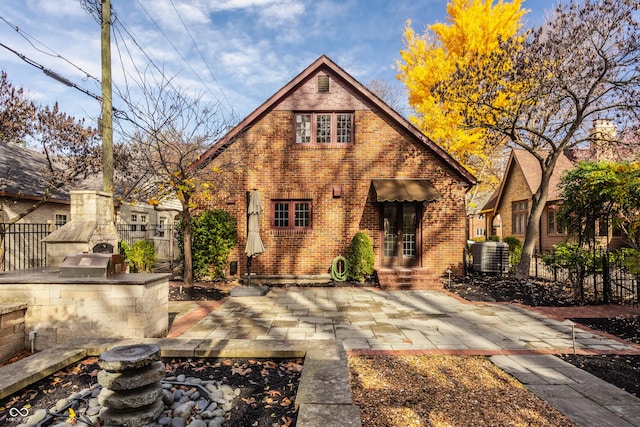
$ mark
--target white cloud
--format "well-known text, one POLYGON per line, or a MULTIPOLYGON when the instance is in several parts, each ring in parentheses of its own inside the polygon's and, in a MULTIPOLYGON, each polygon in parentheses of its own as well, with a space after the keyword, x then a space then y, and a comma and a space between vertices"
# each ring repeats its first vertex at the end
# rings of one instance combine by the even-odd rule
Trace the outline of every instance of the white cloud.
POLYGON ((27 3, 27 7, 35 13, 51 16, 66 16, 71 17, 86 16, 87 14, 85 10, 80 6, 80 1, 42 0, 29 0, 27 3))

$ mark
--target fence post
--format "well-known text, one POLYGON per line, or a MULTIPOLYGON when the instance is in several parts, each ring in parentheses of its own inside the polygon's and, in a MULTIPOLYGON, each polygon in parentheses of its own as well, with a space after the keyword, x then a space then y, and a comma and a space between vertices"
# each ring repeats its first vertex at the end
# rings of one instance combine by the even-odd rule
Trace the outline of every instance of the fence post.
POLYGON ((600 252, 602 256, 603 285, 603 300, 604 304, 609 304, 611 300, 612 289, 611 282, 609 264, 608 250, 603 252, 602 249, 600 252))

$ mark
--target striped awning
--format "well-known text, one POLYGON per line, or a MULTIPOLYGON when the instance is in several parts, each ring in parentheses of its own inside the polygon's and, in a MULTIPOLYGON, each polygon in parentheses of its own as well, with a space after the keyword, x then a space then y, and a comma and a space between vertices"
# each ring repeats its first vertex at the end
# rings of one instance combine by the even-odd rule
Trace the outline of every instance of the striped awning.
POLYGON ((399 179, 375 179, 371 180, 373 186, 376 193, 378 202, 430 202, 438 200, 442 197, 433 185, 430 180, 424 179, 399 179))

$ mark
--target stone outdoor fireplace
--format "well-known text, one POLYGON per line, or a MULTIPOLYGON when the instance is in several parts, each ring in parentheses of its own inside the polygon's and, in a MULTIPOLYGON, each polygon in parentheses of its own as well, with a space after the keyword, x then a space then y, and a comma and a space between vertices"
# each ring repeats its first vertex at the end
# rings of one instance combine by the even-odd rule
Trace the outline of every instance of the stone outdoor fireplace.
POLYGON ((110 193, 88 190, 74 190, 69 193, 71 198, 70 215, 71 221, 54 231, 44 239, 47 249, 47 267, 59 267, 66 256, 73 254, 98 252, 103 253, 113 253, 114 249, 118 247, 118 236, 114 221, 113 197, 110 193))

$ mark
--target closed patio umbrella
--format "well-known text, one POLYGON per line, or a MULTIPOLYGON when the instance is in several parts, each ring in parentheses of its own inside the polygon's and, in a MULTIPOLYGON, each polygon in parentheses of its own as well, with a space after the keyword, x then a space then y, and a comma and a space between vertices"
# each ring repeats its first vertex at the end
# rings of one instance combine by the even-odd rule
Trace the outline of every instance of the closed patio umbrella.
POLYGON ((263 208, 258 190, 254 189, 250 196, 247 211, 247 237, 245 251, 247 258, 247 263, 248 285, 251 286, 251 269, 252 259, 259 254, 264 252, 264 247, 259 233, 260 229, 259 223, 263 208))

